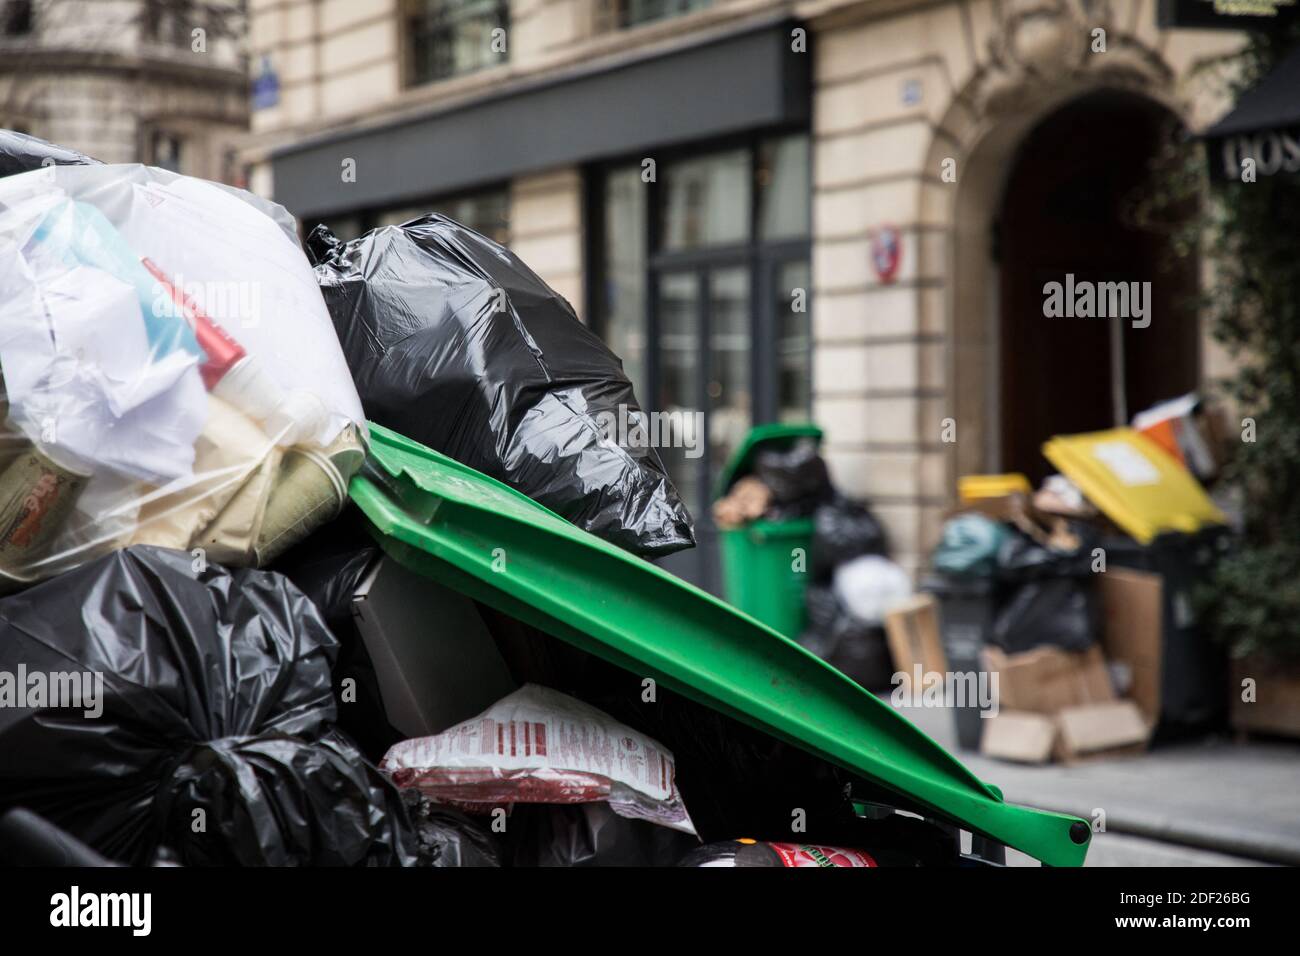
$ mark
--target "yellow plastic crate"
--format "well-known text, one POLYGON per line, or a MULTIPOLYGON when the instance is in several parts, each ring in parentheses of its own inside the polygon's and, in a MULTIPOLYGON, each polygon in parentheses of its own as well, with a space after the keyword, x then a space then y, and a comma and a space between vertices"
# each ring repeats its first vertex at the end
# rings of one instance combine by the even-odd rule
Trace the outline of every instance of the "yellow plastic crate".
POLYGON ((982 499, 999 498, 1016 492, 1031 493, 1032 489, 1027 477, 1020 473, 1007 473, 1005 474, 970 475, 958 478, 958 491, 960 500, 964 503, 982 499))

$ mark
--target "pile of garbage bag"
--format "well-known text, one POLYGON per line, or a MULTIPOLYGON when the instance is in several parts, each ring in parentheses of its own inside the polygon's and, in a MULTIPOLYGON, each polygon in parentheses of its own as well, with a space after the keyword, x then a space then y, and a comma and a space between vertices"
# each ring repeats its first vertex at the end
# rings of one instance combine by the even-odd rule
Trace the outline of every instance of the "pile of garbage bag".
POLYGON ((1084 651, 1095 642, 1099 630, 1100 608, 1088 555, 1075 540, 1071 546, 1047 542, 1046 531, 1027 533, 1011 522, 1000 521, 979 512, 959 513, 945 522, 940 540, 932 556, 932 568, 949 579, 989 581, 996 609, 987 642, 1011 654, 1047 644, 1073 651, 1084 651))
MULTIPOLYGON (((1231 546, 1228 517, 1209 494, 1229 453, 1219 413, 1194 394, 1159 403, 1134 417, 1132 426, 1051 438, 1043 447, 1044 456, 1061 472, 1049 475, 1036 490, 1022 473, 965 476, 958 482, 961 502, 947 518, 931 560, 934 575, 925 586, 937 596, 947 656, 970 660, 972 646, 999 672, 1003 697, 1052 720, 1066 710, 1078 721, 1072 740, 1083 740, 1079 729, 1121 726, 1117 717, 1107 726, 1099 713, 1115 706, 1133 730, 1114 747, 1216 730, 1224 719, 1227 676, 1225 657, 1198 622, 1192 597, 1219 554, 1231 546), (1037 665, 1045 660, 1074 676, 1036 697, 1016 693, 1042 680, 1037 665)), ((1029 737, 1006 732, 984 747, 995 755, 1029 760, 1013 745, 1029 737)))
MULTIPOLYGON (((690 519, 652 446, 637 439, 642 414, 618 359, 578 321, 571 308, 508 251, 452 221, 433 215, 342 243, 318 229, 309 263, 286 210, 242 191, 148 167, 108 165, 31 137, 0 132, 0 666, 0 846, 76 847, 79 861, 185 865, 488 866, 709 865, 709 852, 747 866, 753 853, 723 852, 721 842, 749 833, 767 865, 849 866, 953 861, 952 833, 914 817, 863 818, 854 800, 898 799, 822 760, 665 688, 647 701, 640 678, 460 594, 513 691, 420 737, 396 731, 378 666, 358 630, 356 606, 382 559, 346 494, 368 451, 364 413, 517 488, 581 527, 639 555, 659 556, 695 543, 690 519), (813 820, 807 843, 781 843, 796 805, 813 820)), ((866 508, 837 497, 815 446, 760 454, 755 469, 771 516, 812 516, 818 530, 814 567, 832 602, 825 613, 830 656, 875 645, 858 640, 897 586, 880 528, 866 508)), ((447 621, 407 623, 432 642, 447 621)))

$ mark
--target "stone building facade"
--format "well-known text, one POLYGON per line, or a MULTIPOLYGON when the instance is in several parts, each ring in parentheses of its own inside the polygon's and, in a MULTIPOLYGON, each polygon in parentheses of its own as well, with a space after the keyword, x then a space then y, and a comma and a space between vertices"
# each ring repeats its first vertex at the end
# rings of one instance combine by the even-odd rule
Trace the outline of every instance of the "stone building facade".
MULTIPOLYGON (((436 208, 505 240, 623 354, 644 403, 653 408, 705 406, 709 433, 704 463, 671 458, 697 512, 724 457, 750 423, 810 417, 825 428, 825 448, 837 485, 869 500, 891 534, 895 557, 914 572, 923 565, 962 474, 1016 470, 1042 477, 1037 446, 1048 433, 1106 427, 1160 397, 1199 387, 1223 365, 1184 299, 1206 271, 1193 257, 1169 266, 1165 239, 1138 230, 1130 216, 1134 185, 1171 137, 1193 133, 1225 111, 1214 64, 1241 44, 1240 33, 1162 27, 1154 0, 465 0, 251 0, 251 68, 275 94, 255 113, 244 151, 254 187, 345 234, 436 208), (1049 328, 1035 303, 1045 277, 1066 274, 1152 283, 1155 321, 1141 332, 1111 323, 1049 328)), ((707 547, 683 572, 716 587, 707 547)))
POLYGON ((74 148, 107 162, 142 161, 210 179, 231 182, 244 180, 233 144, 247 130, 248 82, 243 50, 246 20, 238 0, 193 1, 165 0, 0 0, 0 127, 16 129, 74 148))

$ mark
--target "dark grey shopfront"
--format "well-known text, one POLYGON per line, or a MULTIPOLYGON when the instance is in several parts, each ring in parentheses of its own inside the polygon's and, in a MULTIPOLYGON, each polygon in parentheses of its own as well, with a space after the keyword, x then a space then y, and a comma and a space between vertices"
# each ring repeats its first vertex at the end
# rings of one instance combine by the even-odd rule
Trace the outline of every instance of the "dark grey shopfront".
POLYGON ((753 423, 808 418, 811 392, 810 257, 811 156, 808 135, 811 55, 792 43, 793 22, 774 19, 663 54, 511 86, 494 95, 380 126, 298 143, 272 157, 276 199, 309 224, 321 220, 363 229, 399 220, 421 208, 441 210, 498 239, 508 239, 510 224, 500 221, 511 179, 562 166, 584 170, 584 267, 588 320, 623 358, 645 409, 676 414, 681 425, 661 452, 696 520, 701 547, 668 560, 670 569, 713 590, 718 588, 715 536, 708 515, 711 483, 729 452, 753 423), (340 172, 347 159, 355 165, 355 182, 344 182, 340 172))

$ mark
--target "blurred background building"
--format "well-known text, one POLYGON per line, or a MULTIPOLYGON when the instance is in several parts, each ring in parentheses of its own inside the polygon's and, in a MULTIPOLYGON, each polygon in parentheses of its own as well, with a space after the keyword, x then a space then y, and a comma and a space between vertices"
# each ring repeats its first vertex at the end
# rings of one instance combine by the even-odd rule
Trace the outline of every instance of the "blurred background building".
POLYGON ((246 20, 243 0, 0 0, 0 126, 26 132, 86 153, 107 162, 140 161, 210 179, 235 182, 243 177, 232 146, 248 126, 248 83, 243 48, 246 20))
MULTIPOLYGON (((347 237, 433 209, 505 242, 559 291, 620 355, 649 409, 703 409, 708 446, 702 459, 664 451, 695 516, 706 527, 711 479, 751 423, 812 418, 827 429, 827 452, 838 486, 869 499, 891 533, 896 557, 913 571, 935 540, 959 474, 1016 470, 1039 480, 1047 468, 1038 448, 1049 435, 1108 427, 1155 402, 1194 388, 1221 363, 1189 303, 1202 271, 1194 257, 1174 261, 1163 234, 1134 225, 1134 197, 1163 142, 1214 120, 1228 106, 1201 67, 1240 45, 1236 32, 1165 27, 1153 0, 251 0, 250 38, 254 112, 246 150, 253 188, 347 237), (1070 273, 1080 279, 1152 282, 1153 322, 1146 330, 1103 320, 1043 321, 1043 285, 1070 273)), ((704 526, 700 551, 680 556, 677 570, 716 588, 711 532, 704 526)))

